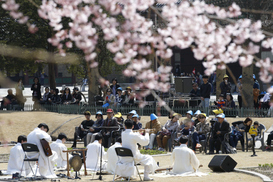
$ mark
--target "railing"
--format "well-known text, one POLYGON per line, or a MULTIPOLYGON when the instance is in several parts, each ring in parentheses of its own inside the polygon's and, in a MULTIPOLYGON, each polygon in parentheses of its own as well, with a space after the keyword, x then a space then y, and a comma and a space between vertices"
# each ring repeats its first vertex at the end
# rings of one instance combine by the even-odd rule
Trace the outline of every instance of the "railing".
MULTIPOLYGON (((81 114, 86 111, 90 111, 92 115, 95 115, 97 111, 102 111, 104 114, 108 108, 103 108, 102 106, 86 105, 41 105, 34 109, 36 110, 54 112, 58 113, 71 114, 81 114)), ((163 116, 168 116, 169 112, 163 107, 158 107, 154 105, 148 105, 142 108, 136 106, 116 107, 111 108, 116 112, 121 112, 124 116, 132 110, 136 110, 140 116, 148 116, 152 113, 163 116)), ((273 117, 273 113, 268 115, 269 109, 263 109, 243 108, 239 109, 238 107, 233 109, 222 109, 227 117, 237 117, 235 116, 242 117, 273 117)), ((172 107, 171 109, 175 112, 179 113, 185 116, 187 111, 191 109, 194 113, 197 110, 203 110, 199 107, 172 107)), ((4 109, 6 110, 15 111, 23 110, 26 111, 30 111, 34 110, 33 105, 24 105, 24 107, 20 107, 17 105, 14 106, 10 106, 4 109)), ((211 107, 202 111, 211 115, 215 115, 212 111, 216 107, 211 107)))

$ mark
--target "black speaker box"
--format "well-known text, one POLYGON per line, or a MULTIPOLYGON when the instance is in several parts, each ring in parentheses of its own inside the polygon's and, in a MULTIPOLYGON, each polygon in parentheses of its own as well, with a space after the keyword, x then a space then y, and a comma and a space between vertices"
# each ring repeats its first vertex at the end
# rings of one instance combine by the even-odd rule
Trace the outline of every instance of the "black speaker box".
POLYGON ((234 160, 228 155, 215 155, 210 162, 208 166, 210 169, 216 172, 228 172, 233 171, 233 170, 237 164, 238 163, 234 160))

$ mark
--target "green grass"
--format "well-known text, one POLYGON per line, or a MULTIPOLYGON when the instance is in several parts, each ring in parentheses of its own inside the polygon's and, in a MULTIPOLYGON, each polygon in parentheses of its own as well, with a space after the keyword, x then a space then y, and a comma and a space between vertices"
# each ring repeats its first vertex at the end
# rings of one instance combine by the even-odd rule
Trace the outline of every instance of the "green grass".
POLYGON ((141 149, 140 152, 142 154, 155 155, 161 154, 165 154, 168 152, 163 151, 165 152, 161 151, 155 150, 149 150, 141 149))

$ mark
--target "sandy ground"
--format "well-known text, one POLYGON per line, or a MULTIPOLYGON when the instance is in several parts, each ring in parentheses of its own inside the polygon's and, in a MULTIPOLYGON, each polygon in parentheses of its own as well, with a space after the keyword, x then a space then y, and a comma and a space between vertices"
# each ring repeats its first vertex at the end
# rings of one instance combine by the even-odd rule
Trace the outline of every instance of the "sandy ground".
MULTIPOLYGON (((69 138, 73 138, 74 127, 80 124, 83 119, 84 121, 84 116, 76 115, 70 115, 54 113, 42 112, 14 112, 10 113, 2 112, 0 115, 0 120, 1 124, 0 133, 1 141, 5 140, 8 141, 16 141, 18 136, 19 135, 24 134, 26 135, 36 127, 39 123, 44 122, 48 124, 50 129, 49 133, 50 133, 64 122, 73 119, 67 123, 59 130, 54 133, 53 136, 57 136, 61 132, 65 132, 69 138)), ((204 177, 172 177, 164 178, 154 177, 155 181, 181 181, 181 180, 197 182, 204 181, 217 181, 221 182, 236 181, 262 181, 260 178, 249 175, 244 174, 235 172, 225 173, 215 173, 211 171, 208 167, 208 165, 214 155, 206 155, 198 153, 197 152, 197 156, 203 166, 199 171, 210 174, 204 177)), ((238 153, 230 156, 238 163, 236 167, 238 168, 258 166, 260 164, 271 163, 270 159, 272 158, 272 152, 262 152, 261 150, 257 150, 257 157, 250 157, 251 152, 244 152, 238 151, 238 153)), ((160 165, 160 167, 168 167, 172 164, 169 156, 163 156, 159 157, 153 157, 160 165)), ((273 123, 273 119, 269 118, 253 118, 253 121, 258 121, 264 124, 268 129, 273 123)), ((10 147, 0 147, 0 154, 9 154, 10 147)), ((113 176, 111 175, 103 175, 103 181, 111 181, 113 176)), ((232 122, 242 120, 245 118, 227 118, 227 122, 232 122)), ((143 116, 141 121, 145 126, 145 123, 149 121, 149 117, 143 116)), ((0 170, 5 170, 7 167, 7 163, 0 163, 0 170)), ((160 117, 159 120, 163 125, 167 121, 167 117, 160 117)), ((90 180, 91 176, 83 177, 84 181, 90 180)), ((66 145, 70 147, 71 143, 66 145)), ((93 178, 97 179, 98 175, 93 178)), ((91 119, 95 119, 93 115, 91 119)))

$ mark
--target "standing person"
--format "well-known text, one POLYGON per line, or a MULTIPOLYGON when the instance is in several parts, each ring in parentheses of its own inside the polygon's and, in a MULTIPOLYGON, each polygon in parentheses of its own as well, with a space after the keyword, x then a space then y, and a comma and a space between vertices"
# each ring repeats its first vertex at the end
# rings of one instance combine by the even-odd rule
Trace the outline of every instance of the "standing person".
POLYGON ((238 94, 238 99, 239 107, 241 110, 242 104, 242 95, 241 97, 242 93, 242 75, 240 75, 238 79, 236 90, 236 91, 238 94))
POLYGON ((221 94, 225 95, 224 96, 224 100, 226 98, 226 94, 229 93, 231 93, 231 83, 228 81, 229 77, 226 73, 223 78, 223 80, 220 84, 221 94))
POLYGON ((96 131, 95 130, 92 126, 93 126, 95 122, 91 119, 90 120, 91 114, 89 111, 85 111, 84 114, 84 115, 86 119, 87 120, 82 121, 82 122, 79 127, 75 127, 74 140, 73 144, 71 148, 76 148, 77 140, 85 139, 84 140, 84 146, 88 146, 87 145, 86 137, 87 133, 96 131))
MULTIPOLYGON (((57 168, 66 169, 67 167, 67 154, 64 152, 62 151, 67 151, 67 148, 64 143, 67 141, 67 137, 66 134, 62 133, 61 132, 58 136, 58 138, 55 142, 51 143, 50 148, 53 150, 51 151, 55 151, 58 156, 58 157, 55 164, 57 168)), ((69 158, 73 157, 70 154, 69 158)))
POLYGON ((178 113, 174 113, 170 121, 169 119, 164 126, 163 125, 162 130, 158 136, 157 134, 156 140, 157 138, 158 148, 159 146, 158 150, 160 151, 164 151, 164 148, 167 152, 167 145, 168 141, 171 137, 172 133, 176 131, 179 125, 179 115, 178 113))
POLYGON ((24 86, 21 77, 15 87, 16 91, 16 95, 15 95, 19 105, 23 108, 21 109, 24 109, 24 104, 26 101, 26 99, 23 95, 24 86))
MULTIPOLYGON (((22 148, 22 144, 27 142, 27 137, 24 135, 20 135, 19 137, 18 135, 17 144, 13 147, 11 148, 10 153, 7 170, 7 173, 5 174, 10 174, 19 173, 21 172, 22 164, 23 166, 23 161, 25 157, 25 154, 22 148)), ((22 170, 23 175, 27 176, 30 171, 28 171, 26 167, 27 167, 28 164, 24 166, 23 171, 22 170)))
POLYGON ((259 108, 259 97, 260 87, 259 83, 256 79, 255 73, 254 75, 253 73, 253 78, 254 82, 253 87, 253 93, 254 107, 255 109, 259 108))
POLYGON ((214 147, 216 150, 216 154, 219 154, 221 143, 222 143, 224 139, 224 135, 229 132, 230 129, 229 124, 226 120, 225 122, 225 114, 221 113, 223 114, 219 114, 216 116, 218 121, 214 124, 213 130, 212 132, 212 136, 209 142, 209 154, 214 154, 214 147))
POLYGON ((87 84, 87 78, 84 78, 82 82, 83 82, 82 85, 81 91, 84 92, 85 92, 85 87, 87 84))
POLYGON ((114 174, 115 172, 116 166, 117 160, 118 162, 118 157, 116 153, 115 148, 120 147, 122 147, 122 141, 120 136, 115 143, 115 144, 110 147, 109 148, 107 151, 107 158, 108 160, 107 167, 106 171, 109 173, 110 173, 114 174))
POLYGON ((147 122, 145 128, 146 129, 151 129, 149 133, 150 135, 149 145, 148 145, 144 148, 149 149, 153 149, 153 146, 155 138, 157 134, 161 129, 161 125, 159 121, 157 120, 158 118, 154 113, 150 115, 150 120, 152 121, 147 122))
POLYGON ((112 85, 110 87, 114 96, 117 94, 117 88, 121 87, 120 86, 118 83, 117 78, 113 78, 112 81, 112 85))
MULTIPOLYGON (((142 155, 138 149, 137 143, 138 145, 138 143, 143 146, 147 145, 149 142, 149 132, 144 131, 143 135, 137 132, 132 132, 133 126, 133 121, 129 119, 128 118, 125 122, 125 130, 122 134, 122 147, 127 148, 131 150, 133 154, 135 162, 144 165, 144 181, 152 181, 153 179, 149 177, 149 173, 154 173, 154 172, 158 167, 155 161, 152 156, 148 155, 142 155)), ((129 171, 129 167, 127 170, 120 171, 119 173, 122 173, 131 176, 135 174, 135 171, 129 171)), ((127 160, 122 158, 122 159, 121 163, 124 160, 127 160)), ((119 171, 119 169, 116 170, 119 171)))
POLYGON ((175 76, 180 76, 181 72, 180 67, 180 65, 176 65, 175 72, 175 76))
MULTIPOLYGON (((110 141, 111 135, 113 130, 114 131, 118 129, 118 122, 116 118, 112 116, 114 115, 112 114, 114 114, 112 109, 107 109, 107 118, 104 120, 103 127, 107 127, 102 129, 102 133, 104 140, 104 146, 105 148, 109 148, 109 145, 110 147, 112 141, 110 141), (111 128, 106 128, 108 127, 113 127, 111 128), (115 127, 117 128, 114 128, 115 127)), ((114 137, 113 135, 112 137, 114 137)))
POLYGON ((203 108, 207 115, 209 115, 209 111, 210 97, 211 85, 208 81, 208 76, 204 75, 203 78, 203 83, 200 87, 200 88, 201 104, 203 108))
POLYGON ((175 174, 181 174, 189 172, 196 172, 200 165, 200 163, 195 154, 193 150, 189 149, 187 146, 188 138, 184 138, 182 136, 179 140, 180 145, 179 147, 175 147, 172 153, 172 158, 174 163, 172 172, 175 174))
POLYGON ((49 156, 49 157, 45 155, 42 145, 40 141, 41 139, 45 139, 47 142, 51 142, 52 140, 50 136, 47 132, 49 131, 49 126, 44 123, 40 123, 37 128, 35 128, 32 132, 31 131, 27 137, 28 144, 29 143, 36 144, 40 152, 38 163, 39 165, 39 172, 42 177, 47 178, 57 178, 57 177, 54 172, 54 155, 49 156))
POLYGON ((38 77, 35 77, 33 80, 34 84, 33 82, 31 89, 33 91, 32 94, 32 101, 34 101, 34 103, 33 110, 37 110, 38 108, 39 102, 41 98, 41 83, 40 85, 38 77))
POLYGON ((99 134, 95 136, 95 141, 92 143, 88 144, 86 148, 87 148, 86 163, 86 167, 91 170, 98 171, 100 170, 100 166, 103 170, 105 170, 107 166, 106 167, 107 163, 105 162, 107 159, 107 154, 105 151, 103 146, 102 145, 102 136, 103 135, 99 134), (102 156, 102 165, 100 165, 100 159, 102 156))

